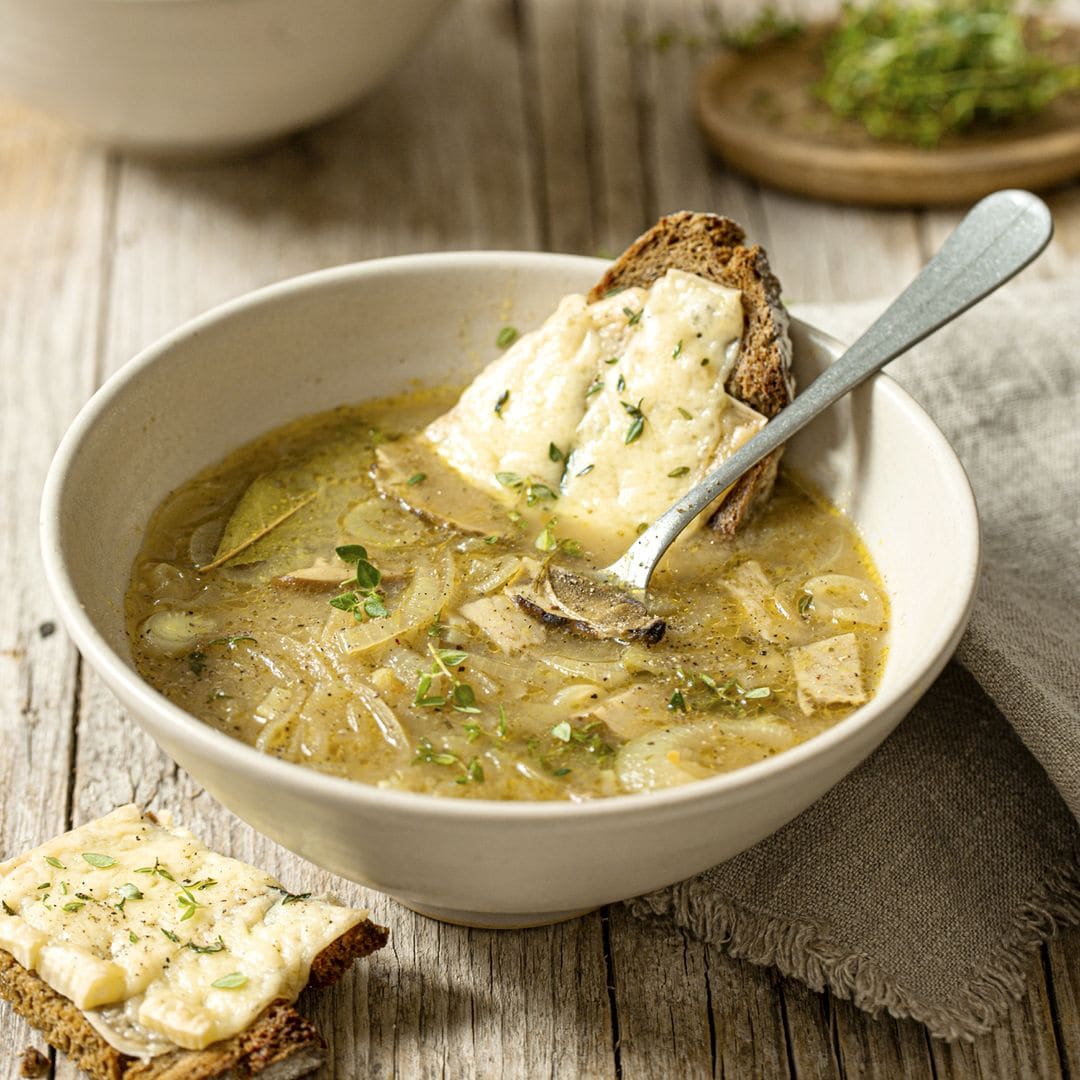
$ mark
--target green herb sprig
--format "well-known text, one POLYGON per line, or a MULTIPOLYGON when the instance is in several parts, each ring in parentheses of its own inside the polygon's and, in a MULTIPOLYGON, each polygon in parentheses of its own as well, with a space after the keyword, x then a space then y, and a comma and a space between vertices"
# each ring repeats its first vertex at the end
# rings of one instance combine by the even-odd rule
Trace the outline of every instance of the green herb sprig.
POLYGON ((557 493, 546 484, 528 477, 523 477, 516 473, 501 471, 494 474, 495 478, 500 485, 514 491, 524 494, 526 505, 531 507, 542 501, 555 501, 558 497, 557 493))
POLYGON ((368 619, 387 617, 388 613, 380 586, 382 573, 369 561, 366 549, 360 545, 345 545, 335 549, 338 556, 343 562, 355 564, 354 577, 343 584, 354 588, 329 599, 330 606, 352 613, 358 623, 368 619))
POLYGON ((872 137, 933 147, 950 135, 1030 117, 1067 92, 1080 88, 1080 62, 1062 63, 1029 43, 1034 27, 1012 0, 909 0, 882 0, 868 5, 847 4, 824 47, 825 74, 815 92, 834 114, 858 121, 872 137))

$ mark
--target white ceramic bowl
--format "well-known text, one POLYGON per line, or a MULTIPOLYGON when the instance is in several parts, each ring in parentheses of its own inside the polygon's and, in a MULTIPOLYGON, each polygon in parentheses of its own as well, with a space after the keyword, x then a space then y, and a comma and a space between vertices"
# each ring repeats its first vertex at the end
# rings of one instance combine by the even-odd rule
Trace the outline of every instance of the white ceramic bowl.
MULTIPOLYGON (((563 294, 588 288, 606 264, 581 257, 514 253, 417 255, 351 265, 286 281, 220 307, 147 349, 109 381, 80 413, 58 450, 45 487, 41 536, 47 574, 61 617, 87 659, 146 731, 217 799, 263 832, 304 857, 439 917, 483 925, 514 925, 550 921, 679 880, 737 853, 793 818, 867 756, 927 688, 955 648, 972 601, 978 562, 978 524, 969 484, 949 445, 923 411, 887 377, 878 376, 798 435, 788 459, 852 514, 882 574, 892 602, 891 646, 882 684, 874 699, 825 733, 789 751, 733 773, 654 794, 621 796, 584 804, 455 800, 391 791, 330 777, 266 756, 192 718, 145 684, 131 668, 122 599, 146 522, 167 492, 252 437, 303 414, 402 390, 413 381, 464 380, 494 355, 496 330, 507 321, 521 328, 538 325, 563 294)), ((837 354, 837 343, 812 328, 795 323, 796 373, 803 386, 837 354)))
POLYGON ((46 111, 107 142, 155 153, 219 152, 266 140, 331 115, 372 88, 399 62, 445 0, 63 0, 0 0, 0 90, 46 111))

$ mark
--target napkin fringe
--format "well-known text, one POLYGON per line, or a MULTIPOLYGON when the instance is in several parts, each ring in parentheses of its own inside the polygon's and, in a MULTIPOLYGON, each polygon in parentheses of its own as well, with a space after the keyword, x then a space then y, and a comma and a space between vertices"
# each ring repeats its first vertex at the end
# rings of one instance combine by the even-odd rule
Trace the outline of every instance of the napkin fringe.
POLYGON ((1080 922, 1080 850, 1071 861, 1049 869, 1040 888, 1018 910, 995 955, 984 971, 974 976, 949 1004, 931 1003, 912 996, 904 987, 886 975, 870 955, 845 953, 829 936, 828 927, 780 918, 734 904, 716 894, 714 886, 699 877, 625 902, 631 913, 640 918, 666 917, 699 939, 723 947, 731 956, 762 966, 775 966, 785 975, 799 979, 817 991, 829 990, 875 1016, 885 1011, 900 1019, 913 1019, 925 1025, 931 1035, 948 1041, 971 1040, 988 1031, 1023 993, 1032 954, 1048 939, 1067 926, 1080 922))

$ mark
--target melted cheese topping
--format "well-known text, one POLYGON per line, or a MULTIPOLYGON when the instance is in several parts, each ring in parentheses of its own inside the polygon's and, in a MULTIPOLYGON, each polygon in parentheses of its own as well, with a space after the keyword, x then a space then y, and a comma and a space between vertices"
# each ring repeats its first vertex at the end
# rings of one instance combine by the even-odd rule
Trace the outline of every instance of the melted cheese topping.
POLYGON ((625 545, 642 522, 650 522, 763 426, 766 418, 726 393, 725 384, 739 355, 744 319, 740 292, 682 271, 670 270, 647 290, 633 287, 590 305, 579 295, 567 296, 540 329, 524 336, 478 376, 451 410, 430 424, 424 433, 445 461, 474 484, 509 503, 515 496, 496 476, 508 472, 558 491, 557 516, 625 545), (570 459, 565 463, 549 451, 552 444, 570 459), (630 432, 640 414, 640 432, 630 432))
POLYGON ((210 851, 185 829, 152 824, 131 804, 0 865, 0 947, 85 1012, 96 1029, 120 1052, 149 1056, 179 1047, 198 1050, 245 1029, 274 998, 295 999, 307 981, 312 960, 327 946, 367 916, 327 900, 291 897, 265 871, 210 851))

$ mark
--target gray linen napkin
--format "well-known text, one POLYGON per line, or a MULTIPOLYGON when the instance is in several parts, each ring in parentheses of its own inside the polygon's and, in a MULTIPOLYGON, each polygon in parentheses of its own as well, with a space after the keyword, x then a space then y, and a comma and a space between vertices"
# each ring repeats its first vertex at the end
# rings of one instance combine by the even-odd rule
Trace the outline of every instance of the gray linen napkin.
MULTIPOLYGON (((1021 992, 1029 955, 1054 928, 1080 919, 1080 513, 1080 281, 1051 284, 1018 281, 891 366, 889 372, 931 413, 962 459, 974 485, 983 528, 984 563, 974 615, 953 662, 897 730, 872 757, 788 826, 750 850, 690 880, 627 903, 642 917, 668 916, 699 937, 724 945, 732 955, 778 968, 820 990, 827 987, 866 1010, 916 1018, 935 1036, 967 1039, 987 1030, 1021 992)), ((796 307, 795 313, 846 341, 854 339, 884 304, 796 307)))

